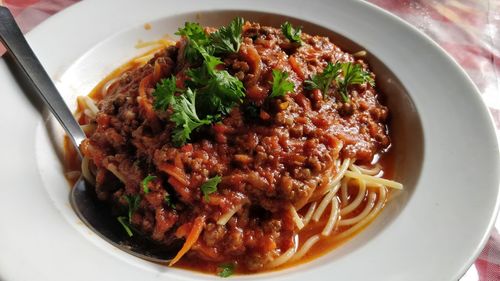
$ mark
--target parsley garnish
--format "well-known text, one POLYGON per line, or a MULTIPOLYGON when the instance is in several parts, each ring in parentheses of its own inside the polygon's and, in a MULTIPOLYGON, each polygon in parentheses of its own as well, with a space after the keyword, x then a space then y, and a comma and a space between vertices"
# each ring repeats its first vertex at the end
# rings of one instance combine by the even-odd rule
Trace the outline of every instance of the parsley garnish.
POLYGON ((218 266, 219 273, 217 274, 221 277, 226 278, 230 276, 234 273, 234 264, 230 263, 226 264, 222 264, 218 266))
POLYGON ((172 209, 176 209, 176 207, 174 203, 173 204, 172 199, 169 194, 165 194, 164 199, 164 201, 167 205, 168 206, 172 208, 172 209))
POLYGON ((200 24, 191 22, 186 22, 184 28, 179 28, 175 35, 185 36, 188 40, 187 44, 184 51, 184 55, 188 61, 193 62, 197 61, 200 57, 198 50, 193 43, 197 44, 199 46, 204 46, 208 44, 209 39, 200 24))
POLYGON ((320 89, 325 96, 328 90, 334 81, 339 89, 339 92, 344 102, 349 102, 348 90, 348 86, 356 84, 370 83, 370 85, 374 86, 374 82, 369 72, 363 70, 361 65, 349 62, 345 63, 328 63, 323 72, 315 75, 309 80, 305 80, 306 88, 313 89, 320 89))
POLYGON ((198 43, 208 41, 208 38, 202 27, 199 23, 187 22, 185 22, 185 24, 184 28, 179 28, 177 32, 175 34, 177 35, 184 36, 198 43))
POLYGON ((245 95, 243 83, 225 70, 218 68, 222 63, 221 59, 214 55, 232 52, 237 52, 241 43, 241 36, 244 19, 236 18, 226 27, 222 27, 217 31, 208 36, 199 24, 186 22, 184 28, 180 28, 176 34, 186 37, 188 42, 185 51, 186 58, 191 62, 201 63, 200 67, 187 69, 186 74, 189 79, 186 82, 187 90, 177 89, 175 77, 164 79, 157 85, 154 94, 154 106, 156 110, 165 110, 171 105, 173 112, 170 118, 176 125, 173 131, 172 140, 175 145, 179 146, 185 144, 190 138, 191 132, 204 125, 208 125, 220 119, 221 114, 227 114, 237 104, 242 102, 245 95))
POLYGON ((320 89, 325 96, 328 89, 331 85, 333 81, 337 78, 339 74, 339 70, 341 69, 341 64, 337 63, 333 64, 329 62, 325 68, 322 73, 319 73, 313 76, 311 80, 305 80, 306 87, 310 89, 320 89))
POLYGON ((207 49, 200 45, 196 43, 194 43, 195 48, 197 49, 202 56, 204 60, 204 64, 206 67, 206 69, 209 74, 213 73, 218 65, 222 64, 222 62, 219 58, 212 55, 207 49))
POLYGON ((301 39, 301 27, 295 28, 288 22, 285 22, 285 23, 281 25, 281 28, 282 32, 285 36, 288 39, 293 43, 297 43, 301 44, 302 40, 301 39))
POLYGON ((213 33, 210 36, 211 43, 214 49, 214 54, 219 54, 234 53, 238 52, 241 43, 241 39, 242 27, 244 23, 244 19, 239 17, 234 19, 227 27, 223 26, 213 33))
POLYGON ((215 176, 206 181, 200 188, 204 196, 205 201, 209 202, 209 195, 217 191, 217 186, 221 181, 221 177, 219 176, 215 176))
POLYGON ((175 88, 175 91, 173 86, 168 86, 172 84, 175 85, 176 81, 174 75, 169 79, 164 79, 159 86, 168 85, 164 87, 157 87, 153 94, 155 97, 155 108, 157 104, 165 104, 165 106, 158 106, 159 109, 167 108, 169 104, 172 106, 173 114, 171 115, 171 119, 176 125, 172 133, 172 140, 175 145, 180 146, 186 143, 187 140, 190 140, 190 135, 194 130, 203 125, 208 125, 212 123, 212 119, 209 115, 205 118, 200 118, 197 113, 196 106, 196 97, 197 93, 189 88, 185 91, 175 88), (174 91, 181 92, 181 95, 175 96, 174 91))
POLYGON ((170 119, 176 124, 176 128, 173 131, 172 140, 175 145, 179 146, 185 144, 189 139, 192 132, 199 127, 204 125, 208 125, 212 123, 212 121, 209 117, 205 119, 200 119, 197 114, 196 109, 196 91, 192 91, 189 87, 183 95, 175 97, 173 104, 172 103, 173 113, 170 119))
POLYGON ((140 196, 138 195, 126 195, 125 198, 127 200, 128 204, 128 221, 130 225, 132 222, 132 216, 133 214, 137 209, 141 200, 140 196))
POLYGON ((343 75, 343 79, 336 79, 339 86, 342 97, 345 103, 349 101, 348 91, 347 87, 350 85, 368 83, 374 87, 374 79, 370 76, 369 72, 363 70, 361 66, 362 65, 350 63, 342 63, 341 66, 343 75))
POLYGON ((130 227, 128 221, 127 223, 127 218, 124 216, 119 216, 121 217, 117 217, 118 222, 120 223, 125 230, 129 237, 132 237, 133 235, 133 233, 130 227))
POLYGON ((143 179, 142 182, 142 187, 145 194, 149 193, 150 190, 149 189, 148 184, 153 180, 157 178, 156 176, 149 175, 143 179))
POLYGON ((209 109, 208 113, 213 114, 220 113, 225 114, 229 113, 232 108, 238 103, 242 102, 242 101, 245 96, 244 87, 241 81, 235 77, 231 75, 226 71, 216 71, 213 77, 208 81, 208 85, 205 89, 201 89, 205 95, 209 96, 211 102, 207 104, 209 109))
POLYGON ((272 71, 273 81, 271 95, 270 93, 269 98, 274 98, 284 96, 285 94, 290 92, 294 90, 294 85, 291 81, 287 80, 287 79, 289 75, 288 73, 277 69, 273 69, 272 71))
POLYGON ((200 94, 196 97, 202 101, 200 101, 198 111, 204 116, 208 115, 215 116, 219 114, 226 114, 238 103, 242 102, 245 95, 243 83, 235 77, 231 75, 225 70, 218 70, 216 67, 222 63, 219 58, 211 55, 205 50, 202 48, 198 47, 204 61, 203 65, 199 68, 191 69, 187 71, 187 75, 191 80, 187 83, 195 87, 197 87, 200 94))
POLYGON ((200 49, 204 49, 207 53, 212 55, 216 54, 217 55, 238 52, 241 42, 242 27, 244 23, 243 18, 236 18, 227 26, 223 26, 213 33, 209 35, 206 34, 199 23, 186 22, 184 28, 178 28, 180 29, 174 34, 184 36, 188 39, 188 42, 184 52, 186 58, 192 63, 196 61, 200 58, 200 49))
POLYGON ((162 79, 156 86, 155 90, 152 94, 154 98, 154 109, 159 110, 165 111, 168 107, 173 101, 174 95, 180 89, 177 89, 175 76, 172 75, 169 79, 162 79))

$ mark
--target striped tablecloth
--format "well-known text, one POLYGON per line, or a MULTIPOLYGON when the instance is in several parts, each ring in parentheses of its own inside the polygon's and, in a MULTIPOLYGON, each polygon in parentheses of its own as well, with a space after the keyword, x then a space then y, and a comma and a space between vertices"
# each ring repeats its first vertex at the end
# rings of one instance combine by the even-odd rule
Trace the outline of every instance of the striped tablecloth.
MULTIPOLYGON (((500 131, 500 0, 368 0, 376 5, 393 13, 410 23, 427 34, 452 55, 467 72, 481 91, 482 95, 494 118, 497 131, 500 131)), ((2 3, 11 9, 23 32, 27 32, 49 16, 80 0, 0 0, 0 4, 2 3)), ((500 228, 500 220, 497 220, 496 227, 493 231, 488 243, 475 263, 460 281, 495 281, 500 280, 500 236, 498 232, 500 228)), ((3 52, 0 45, 0 54, 3 52)))

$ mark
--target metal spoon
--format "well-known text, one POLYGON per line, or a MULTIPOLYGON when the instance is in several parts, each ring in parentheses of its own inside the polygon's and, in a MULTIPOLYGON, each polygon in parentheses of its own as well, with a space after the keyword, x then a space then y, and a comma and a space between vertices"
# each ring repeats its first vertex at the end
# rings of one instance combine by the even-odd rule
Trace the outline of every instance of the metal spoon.
MULTIPOLYGON (((28 44, 10 12, 7 8, 0 6, 0 39, 17 65, 50 110, 65 130, 81 159, 82 157, 79 146, 86 136, 75 119, 48 75, 28 44)), ((135 256, 154 262, 167 263, 179 249, 179 245, 174 245, 170 248, 165 248, 137 233, 132 237, 128 237, 111 213, 108 207, 97 199, 95 195, 95 188, 89 183, 80 177, 70 192, 70 202, 75 212, 82 221, 99 236, 116 247, 135 256)))

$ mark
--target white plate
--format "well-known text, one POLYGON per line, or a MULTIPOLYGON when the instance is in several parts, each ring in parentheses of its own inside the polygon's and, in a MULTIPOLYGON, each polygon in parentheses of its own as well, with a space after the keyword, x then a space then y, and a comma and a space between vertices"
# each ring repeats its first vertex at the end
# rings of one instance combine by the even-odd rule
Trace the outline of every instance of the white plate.
MULTIPOLYGON (((498 210, 499 154, 491 119, 473 83, 449 56, 434 43, 406 23, 367 3, 354 1, 325 1, 305 2, 300 0, 282 1, 184 1, 87 0, 75 5, 47 20, 28 35, 28 40, 69 104, 74 107, 76 95, 85 95, 106 74, 141 51, 133 48, 138 39, 147 40, 171 34, 187 20, 213 25, 221 24, 238 15, 276 26, 285 19, 304 25, 305 32, 326 34, 348 51, 368 50, 370 64, 378 76, 377 83, 387 96, 392 115, 397 167, 396 178, 405 184, 405 191, 388 205, 374 223, 361 233, 338 249, 310 263, 282 271, 232 278, 252 280, 321 280, 333 278, 337 280, 416 280, 457 280, 476 258, 486 241, 498 210), (143 28, 144 23, 152 23, 153 28, 148 31, 143 28)), ((60 143, 62 134, 58 126, 35 99, 25 95, 4 61, 0 60, 0 91, 4 104, 0 112, 0 149, 2 173, 0 179, 0 279, 9 281, 18 280, 173 280, 214 279, 210 276, 150 263, 121 252, 100 239, 79 222, 68 203, 69 189, 62 173, 60 143)))

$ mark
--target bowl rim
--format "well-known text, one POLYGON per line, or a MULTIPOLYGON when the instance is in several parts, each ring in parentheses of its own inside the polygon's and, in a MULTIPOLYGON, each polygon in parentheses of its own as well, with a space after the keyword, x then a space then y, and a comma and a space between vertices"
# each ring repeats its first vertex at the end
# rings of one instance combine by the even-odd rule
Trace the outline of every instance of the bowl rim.
MULTIPOLYGON (((119 29, 116 24, 99 31, 90 39, 88 32, 81 32, 86 43, 72 51, 69 51, 57 58, 49 53, 53 50, 49 49, 55 45, 51 43, 43 42, 43 38, 48 35, 50 30, 59 30, 59 35, 65 35, 69 38, 74 38, 75 34, 71 37, 69 33, 68 27, 64 28, 60 26, 69 18, 73 18, 74 22, 84 22, 82 18, 84 12, 94 9, 97 7, 111 9, 114 0, 102 1, 85 1, 77 4, 50 18, 27 35, 28 39, 34 46, 35 52, 41 50, 41 59, 48 68, 48 72, 57 78, 63 69, 65 71, 68 62, 72 62, 83 53, 82 50, 89 49, 103 38, 119 29), (36 47, 44 46, 46 47, 41 49, 36 47)), ((370 11, 371 17, 380 17, 382 14, 385 21, 389 22, 394 21, 398 27, 394 29, 412 30, 411 34, 419 39, 424 46, 426 45, 433 50, 433 59, 447 63, 445 69, 451 70, 456 79, 462 79, 462 84, 465 88, 464 92, 475 92, 476 94, 469 95, 467 98, 474 108, 479 110, 480 119, 486 123, 480 123, 481 128, 479 129, 487 138, 486 144, 481 153, 490 152, 490 156, 485 154, 491 164, 490 168, 498 170, 498 143, 492 141, 494 133, 491 116, 482 103, 479 92, 468 76, 464 72, 448 54, 441 48, 427 37, 408 24, 398 19, 394 16, 370 4, 362 2, 356 3, 350 3, 319 1, 311 4, 318 6, 321 4, 336 5, 343 8, 359 11, 370 11), (373 15, 378 13, 378 16, 373 15)), ((450 280, 457 279, 464 274, 467 268, 478 255, 486 242, 490 231, 499 208, 498 191, 495 195, 488 203, 492 207, 488 212, 488 221, 483 222, 480 238, 475 244, 474 250, 467 260, 462 262, 460 267, 455 270, 450 280)), ((267 11, 275 11, 273 10, 280 7, 275 3, 266 4, 264 1, 257 1, 254 6, 247 4, 243 1, 235 1, 231 3, 221 3, 219 8, 225 9, 234 8, 243 8, 243 10, 260 9, 267 11)), ((17 280, 22 274, 17 277, 12 273, 12 269, 17 267, 0 257, 0 268, 5 275, 7 280, 17 280)), ((31 125, 24 130, 14 132, 21 135, 27 130, 33 128, 33 124, 38 124, 37 113, 28 113, 26 119, 21 122, 31 125)), ((426 147, 429 147, 429 141, 438 133, 424 126, 425 140, 426 147)), ((412 97, 416 98, 417 107, 422 108, 422 104, 425 104, 426 100, 416 96, 417 91, 413 91, 415 85, 412 82, 410 89, 412 97)), ((127 20, 118 17, 119 21, 128 26, 136 26, 132 23, 140 24, 142 19, 138 18, 127 20)), ((32 169, 35 167, 30 167, 30 174, 39 181, 43 181, 42 170, 32 169)), ((199 10, 200 7, 185 7, 188 3, 195 3, 189 0, 183 4, 184 8, 180 7, 174 12, 179 12, 179 9, 186 11, 193 9, 199 10)), ((288 7, 280 12, 285 15, 298 11, 298 8, 288 7)), ((29 107, 25 100, 8 97, 13 103, 22 104, 29 107)), ((489 180, 495 184, 494 188, 498 190, 498 175, 494 174, 489 180)), ((31 146, 32 155, 38 155, 31 140, 23 145, 31 146)), ((43 204, 50 207, 50 198, 45 194, 39 194, 41 198, 49 201, 43 204)), ((2 60, 0 71, 8 75, 2 60)), ((202 6, 208 10, 212 10, 215 8, 204 3, 202 6)), ((152 2, 161 6, 166 6, 158 1, 153 1, 145 6, 150 6, 152 2)), ((422 120, 427 126, 430 120, 426 117, 422 120)), ((56 211, 52 208, 46 213, 52 213, 56 211)), ((37 267, 38 272, 48 272, 37 267)), ((75 43, 68 42, 68 46, 75 46, 75 43)), ((17 166, 10 168, 17 173, 17 166)), ((2 182, 8 181, 12 178, 6 177, 2 182)), ((324 15, 318 20, 319 21, 324 21, 324 15)), ((341 34, 338 29, 332 29, 341 34)), ((378 57, 382 59, 379 54, 374 54, 378 57)), ((430 152, 437 152, 433 148, 430 152)), ((313 23, 322 24, 313 20, 313 23)), ((3 144, 11 144, 8 141, 3 144)), ((427 150, 424 156, 428 156, 427 150)), ((128 0, 130 4, 134 1, 128 0)), ((368 44, 359 43, 364 46, 368 44)), ((128 258, 123 259, 130 262, 128 258)), ((360 42, 354 39, 351 39, 356 42, 360 42)), ((2 117, 7 116, 2 113, 2 117)))

